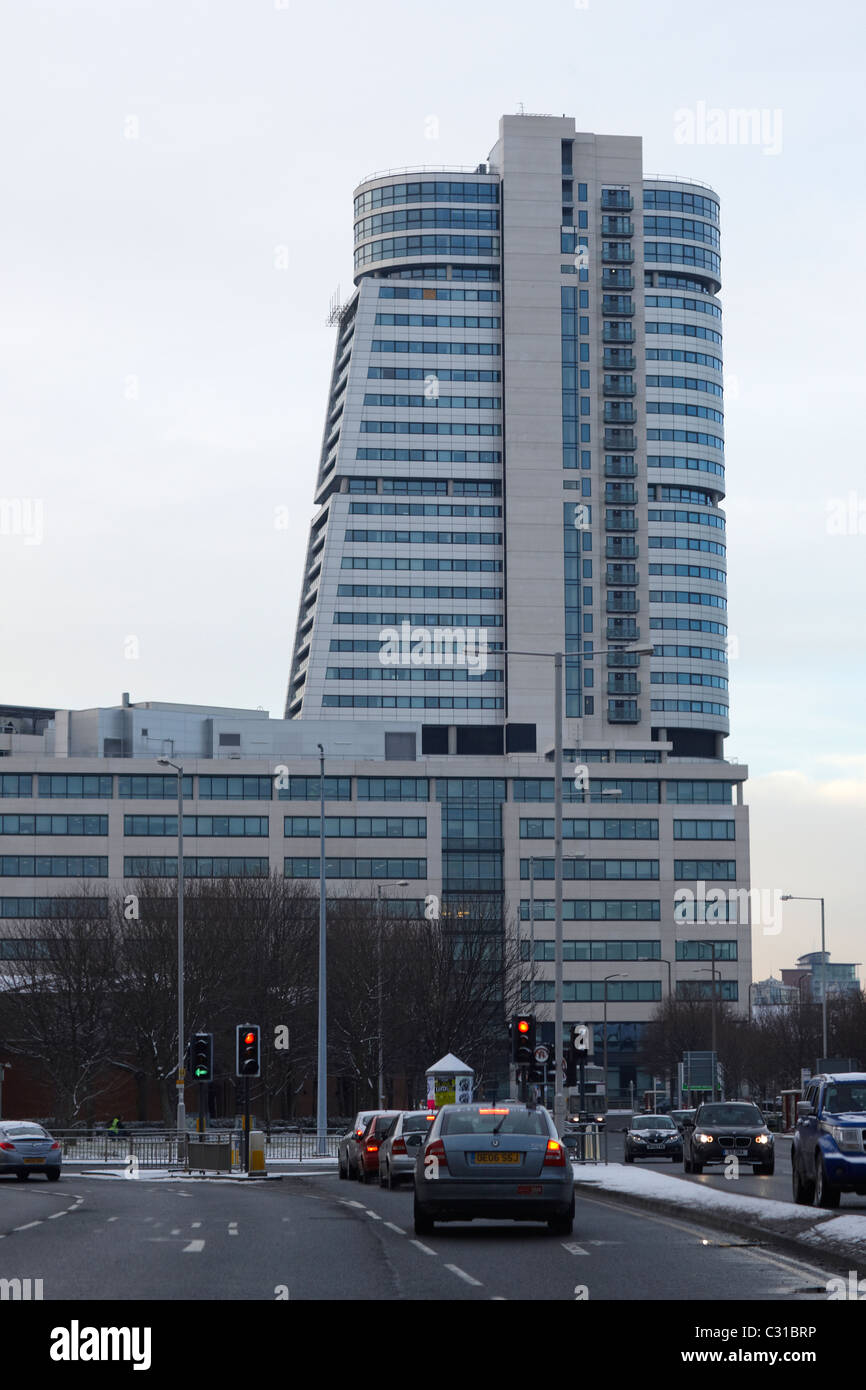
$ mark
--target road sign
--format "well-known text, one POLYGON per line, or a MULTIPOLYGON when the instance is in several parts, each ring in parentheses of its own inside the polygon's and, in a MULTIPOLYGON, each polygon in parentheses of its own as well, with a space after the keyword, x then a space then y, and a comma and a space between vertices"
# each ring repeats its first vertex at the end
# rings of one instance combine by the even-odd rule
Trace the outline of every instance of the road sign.
POLYGON ((538 1045, 534 1051, 534 1060, 540 1064, 547 1062, 549 1055, 549 1049, 544 1045, 538 1045))

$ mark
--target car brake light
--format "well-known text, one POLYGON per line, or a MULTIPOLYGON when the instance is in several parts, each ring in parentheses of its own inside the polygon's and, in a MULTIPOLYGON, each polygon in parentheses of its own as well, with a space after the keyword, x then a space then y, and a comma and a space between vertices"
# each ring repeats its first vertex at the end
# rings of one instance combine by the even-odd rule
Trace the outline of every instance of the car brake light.
POLYGON ((557 1140, 549 1139, 545 1156, 543 1166, 566 1166, 566 1161, 565 1150, 562 1144, 557 1140))
POLYGON ((0 1149, 7 1150, 15 1150, 15 1145, 11 1143, 7 1142, 2 1142, 0 1145, 0 1149))
POLYGON ((447 1157, 443 1142, 440 1138, 427 1144, 425 1148, 424 1158, 425 1166, 430 1158, 435 1160, 439 1168, 449 1171, 447 1157))
POLYGON ((367 1143, 366 1148, 367 1153, 378 1152, 378 1143, 367 1143))
POLYGON ((358 1139, 362 1138, 364 1131, 363 1129, 356 1129, 355 1134, 358 1139))
POLYGON ((509 1109, 497 1108, 480 1108, 478 1113, 486 1115, 497 1114, 506 1115, 510 1113, 509 1109))
POLYGON ((407 1154, 407 1150, 405 1140, 401 1137, 392 1141, 392 1154, 407 1154))
POLYGON ((59 1141, 54 1141, 51 1146, 51 1150, 55 1150, 60 1148, 61 1146, 59 1141))

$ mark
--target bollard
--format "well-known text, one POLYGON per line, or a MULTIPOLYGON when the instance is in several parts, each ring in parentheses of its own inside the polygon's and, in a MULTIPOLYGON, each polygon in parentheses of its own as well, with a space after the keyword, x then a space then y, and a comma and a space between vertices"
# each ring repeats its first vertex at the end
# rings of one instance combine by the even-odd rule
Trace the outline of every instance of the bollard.
POLYGON ((264 1146, 264 1132, 251 1129, 249 1137, 249 1172, 262 1173, 266 1172, 264 1146))

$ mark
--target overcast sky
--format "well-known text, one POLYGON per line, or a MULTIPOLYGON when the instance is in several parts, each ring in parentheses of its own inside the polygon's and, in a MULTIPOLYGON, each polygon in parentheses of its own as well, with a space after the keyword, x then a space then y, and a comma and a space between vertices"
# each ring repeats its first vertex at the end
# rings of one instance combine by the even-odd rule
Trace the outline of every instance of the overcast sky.
MULTIPOLYGON (((352 288, 352 187, 370 171, 412 164, 472 164, 487 157, 505 111, 574 115, 579 130, 643 136, 646 172, 697 177, 721 193, 725 330, 730 631, 736 640, 728 753, 751 766, 753 884, 827 897, 829 942, 837 959, 861 960, 866 810, 864 716, 866 517, 862 407, 864 371, 863 13, 855 3, 727 0, 715 7, 678 0, 496 0, 380 0, 372 7, 337 0, 11 0, 0 59, 3 124, 0 499, 21 501, 0 516, 3 630, 1 701, 73 708, 150 699, 283 709, 333 344, 326 320, 331 293, 352 288), (760 138, 708 143, 737 108, 763 112, 760 138), (273 524, 279 507, 289 507, 290 529, 273 524)), ((782 934, 754 940, 758 977, 817 947, 817 904, 790 906, 782 934)))

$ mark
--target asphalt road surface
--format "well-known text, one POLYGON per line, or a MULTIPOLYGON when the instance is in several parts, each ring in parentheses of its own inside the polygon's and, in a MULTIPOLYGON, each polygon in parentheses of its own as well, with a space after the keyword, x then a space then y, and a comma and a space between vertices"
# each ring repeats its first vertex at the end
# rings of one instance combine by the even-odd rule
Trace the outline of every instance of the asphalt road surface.
POLYGON ((683 1221, 616 1206, 595 1196, 577 1195, 574 1235, 564 1239, 551 1236, 544 1225, 482 1222, 440 1227, 422 1241, 414 1238, 411 1189, 393 1191, 338 1180, 334 1170, 315 1172, 307 1166, 276 1181, 251 1182, 94 1178, 67 1169, 59 1183, 0 1181, 0 1279, 42 1278, 44 1300, 104 1299, 263 1300, 479 1300, 504 1299, 575 1300, 826 1300, 827 1273, 816 1266, 683 1221))
MULTIPOLYGON (((773 1176, 755 1174, 749 1165, 741 1165, 737 1178, 726 1178, 722 1165, 705 1169, 701 1175, 685 1174, 681 1161, 675 1165, 668 1159, 648 1158, 636 1161, 635 1165, 712 1188, 792 1203, 791 1139, 777 1134, 775 1138, 776 1160, 773 1176)), ((618 1132, 628 1124, 628 1117, 613 1116, 609 1122, 611 1131, 608 1135, 608 1161, 622 1163, 624 1155, 624 1135, 618 1132)), ((866 1214, 866 1198, 852 1193, 842 1193, 839 1213, 848 1211, 866 1214)))

